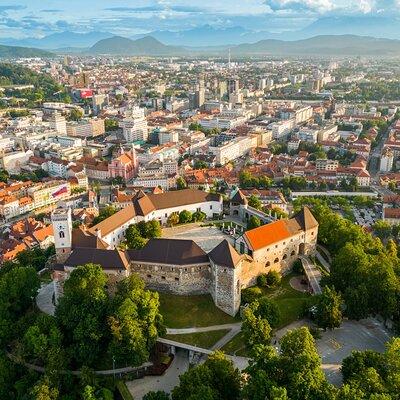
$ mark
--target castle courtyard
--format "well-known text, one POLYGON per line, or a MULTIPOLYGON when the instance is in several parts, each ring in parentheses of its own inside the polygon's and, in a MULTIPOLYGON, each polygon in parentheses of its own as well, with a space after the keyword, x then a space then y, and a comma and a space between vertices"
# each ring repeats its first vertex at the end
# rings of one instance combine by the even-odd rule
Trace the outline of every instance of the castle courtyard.
POLYGON ((209 252, 225 239, 229 241, 232 246, 234 245, 234 241, 233 237, 223 232, 215 226, 200 226, 205 224, 199 223, 195 223, 191 224, 181 225, 175 227, 163 229, 163 237, 171 239, 179 239, 192 240, 200 247, 206 252, 209 252))

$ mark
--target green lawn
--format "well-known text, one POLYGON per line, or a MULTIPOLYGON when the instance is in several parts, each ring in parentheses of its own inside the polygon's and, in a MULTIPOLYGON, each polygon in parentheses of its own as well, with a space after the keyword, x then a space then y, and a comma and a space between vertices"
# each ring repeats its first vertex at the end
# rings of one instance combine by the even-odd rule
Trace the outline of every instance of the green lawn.
POLYGON ((123 399, 124 400, 134 400, 127 387, 124 381, 118 381, 117 386, 118 389, 123 399))
POLYGON ((183 296, 169 294, 160 292, 160 311, 164 318, 164 324, 170 328, 178 328, 201 327, 224 324, 234 323, 240 320, 230 316, 219 309, 215 306, 211 296, 209 295, 183 296))
POLYGON ((305 303, 311 298, 311 294, 300 292, 292 288, 289 283, 290 279, 297 275, 293 274, 290 274, 282 278, 281 284, 276 288, 262 288, 264 294, 276 302, 281 313, 281 321, 278 329, 283 327, 300 318, 301 318, 305 303))
MULTIPOLYGON (((264 294, 275 301, 281 313, 281 321, 277 329, 280 329, 301 318, 305 303, 310 300, 311 296, 310 294, 300 292, 292 288, 289 283, 290 279, 297 275, 292 273, 282 278, 281 284, 275 288, 261 288, 264 294)), ((246 347, 241 332, 222 348, 223 351, 229 354, 240 356, 248 356, 246 347)))
POLYGON ((248 352, 244 342, 244 339, 242 333, 238 333, 235 337, 224 346, 223 346, 221 350, 228 354, 245 357, 248 357, 248 352))
POLYGON ((215 331, 211 331, 207 332, 186 334, 172 335, 166 335, 165 338, 171 340, 192 345, 195 346, 207 349, 209 349, 216 343, 224 336, 230 331, 228 330, 219 330, 215 331))

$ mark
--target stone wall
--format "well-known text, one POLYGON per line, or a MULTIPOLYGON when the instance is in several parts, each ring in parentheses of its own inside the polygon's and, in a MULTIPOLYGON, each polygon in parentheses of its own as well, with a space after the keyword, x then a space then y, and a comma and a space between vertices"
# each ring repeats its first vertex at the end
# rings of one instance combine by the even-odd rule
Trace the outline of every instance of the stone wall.
POLYGON ((211 269, 210 264, 184 265, 185 266, 139 263, 133 263, 131 266, 131 272, 137 273, 144 281, 149 288, 181 295, 202 294, 209 293, 211 286, 211 269))

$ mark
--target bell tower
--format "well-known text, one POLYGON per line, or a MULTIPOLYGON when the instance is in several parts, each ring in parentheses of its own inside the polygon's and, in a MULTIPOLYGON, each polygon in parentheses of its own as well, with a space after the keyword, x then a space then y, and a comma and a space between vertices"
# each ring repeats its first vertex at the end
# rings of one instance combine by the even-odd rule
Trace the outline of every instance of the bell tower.
POLYGON ((64 263, 70 254, 72 247, 72 225, 71 208, 63 208, 59 207, 52 212, 51 217, 52 224, 53 228, 56 253, 56 259, 58 263, 64 263))

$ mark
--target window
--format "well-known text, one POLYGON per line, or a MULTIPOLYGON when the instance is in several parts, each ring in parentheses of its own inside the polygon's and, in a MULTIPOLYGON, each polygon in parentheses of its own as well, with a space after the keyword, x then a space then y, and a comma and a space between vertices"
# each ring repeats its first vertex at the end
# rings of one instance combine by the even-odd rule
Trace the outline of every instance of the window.
POLYGON ((178 281, 179 283, 179 278, 177 277, 176 276, 175 281, 178 281))
POLYGON ((253 251, 249 249, 248 250, 247 252, 249 256, 253 256, 253 251))
POLYGON ((270 265, 270 261, 269 261, 264 265, 267 267, 271 266, 270 265))
POLYGON ((151 278, 152 277, 149 273, 147 276, 147 278, 151 278))
POLYGON ((210 204, 210 210, 214 209, 213 208, 212 204, 211 206, 210 204))
POLYGON ((164 276, 160 277, 163 279, 161 280, 166 280, 166 277, 164 276))
POLYGON ((287 257, 287 255, 285 254, 282 259, 285 260, 287 257))
POLYGON ((276 258, 274 261, 274 263, 278 263, 279 262, 279 258, 276 258))
POLYGON ((240 252, 242 255, 245 251, 245 247, 243 242, 241 242, 240 245, 240 252))
POLYGON ((59 238, 65 238, 65 234, 64 231, 60 231, 59 234, 59 238))
POLYGON ((291 256, 294 256, 295 255, 295 251, 294 250, 291 252, 291 256))
POLYGON ((314 234, 314 232, 311 232, 312 237, 314 234))

